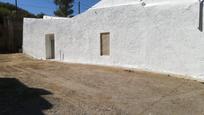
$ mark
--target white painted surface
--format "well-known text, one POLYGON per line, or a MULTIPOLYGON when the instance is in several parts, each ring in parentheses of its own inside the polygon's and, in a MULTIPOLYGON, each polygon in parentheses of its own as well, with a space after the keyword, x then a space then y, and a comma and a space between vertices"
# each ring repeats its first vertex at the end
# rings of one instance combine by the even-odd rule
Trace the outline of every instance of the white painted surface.
POLYGON ((70 17, 62 17, 50 16, 43 16, 43 19, 66 19, 70 17))
POLYGON ((102 0, 99 2, 90 9, 97 9, 111 7, 126 5, 129 5, 140 4, 144 3, 148 6, 166 5, 171 5, 182 4, 196 2, 199 0, 102 0))
POLYGON ((119 6, 123 5, 138 4, 140 3, 140 0, 101 0, 101 1, 92 7, 92 9, 95 9, 108 7, 119 6))
POLYGON ((62 60, 66 62, 76 63, 95 64, 115 66, 135 68, 143 69, 151 71, 173 73, 191 76, 196 79, 200 79, 204 80, 204 33, 198 30, 198 17, 199 5, 198 1, 192 0, 181 0, 183 3, 171 5, 161 4, 146 5, 144 8, 141 4, 121 5, 122 6, 95 9, 91 9, 84 13, 73 18, 67 19, 50 20, 36 19, 24 19, 24 30, 23 49, 25 53, 39 59, 45 59, 45 34, 55 33, 56 60, 62 60), (100 33, 104 32, 110 32, 110 44, 111 50, 110 56, 100 56, 100 33))

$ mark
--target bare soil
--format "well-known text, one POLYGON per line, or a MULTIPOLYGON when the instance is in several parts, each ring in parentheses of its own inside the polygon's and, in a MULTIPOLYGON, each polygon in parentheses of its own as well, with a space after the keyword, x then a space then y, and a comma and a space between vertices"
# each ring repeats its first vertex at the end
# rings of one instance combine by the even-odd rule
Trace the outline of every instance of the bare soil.
POLYGON ((52 61, 45 61, 32 59, 22 54, 0 54, 0 114, 3 115, 204 115, 204 84, 194 81, 176 78, 165 75, 158 74, 139 71, 126 70, 124 69, 90 65, 70 64, 61 63, 52 61))

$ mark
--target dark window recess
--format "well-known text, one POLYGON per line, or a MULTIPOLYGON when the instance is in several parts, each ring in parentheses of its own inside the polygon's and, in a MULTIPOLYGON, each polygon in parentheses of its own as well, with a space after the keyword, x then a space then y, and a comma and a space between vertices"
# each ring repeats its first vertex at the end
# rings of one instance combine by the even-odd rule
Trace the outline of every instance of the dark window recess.
POLYGON ((101 56, 109 56, 110 54, 110 33, 101 33, 100 36, 100 50, 101 56))

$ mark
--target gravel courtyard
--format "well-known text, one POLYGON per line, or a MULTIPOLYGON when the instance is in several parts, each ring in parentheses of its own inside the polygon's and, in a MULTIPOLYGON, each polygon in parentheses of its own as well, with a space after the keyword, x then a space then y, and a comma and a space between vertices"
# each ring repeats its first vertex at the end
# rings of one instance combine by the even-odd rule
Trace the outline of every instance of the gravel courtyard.
POLYGON ((106 67, 90 65, 68 64, 51 61, 36 60, 28 57, 22 54, 0 54, 0 115, 204 115, 204 84, 199 82, 171 77, 167 75, 162 75, 138 71, 134 71, 117 68, 106 67))

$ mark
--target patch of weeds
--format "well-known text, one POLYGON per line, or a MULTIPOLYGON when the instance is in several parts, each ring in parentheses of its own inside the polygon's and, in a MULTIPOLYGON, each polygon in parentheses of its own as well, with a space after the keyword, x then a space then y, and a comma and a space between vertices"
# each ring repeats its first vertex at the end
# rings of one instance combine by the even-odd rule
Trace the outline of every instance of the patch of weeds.
POLYGON ((123 70, 130 73, 133 73, 135 71, 131 70, 123 70))
POLYGON ((199 82, 202 84, 204 84, 204 82, 199 82))

